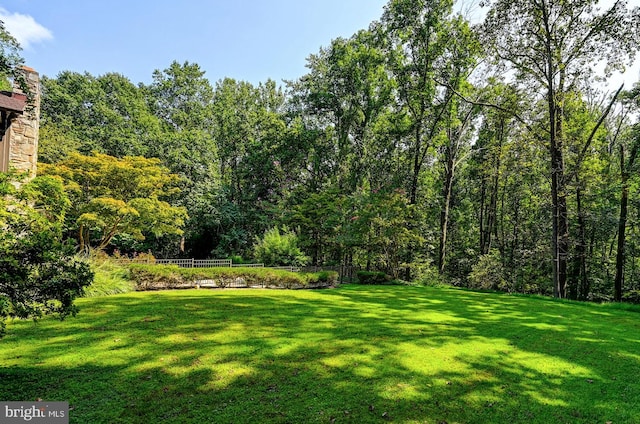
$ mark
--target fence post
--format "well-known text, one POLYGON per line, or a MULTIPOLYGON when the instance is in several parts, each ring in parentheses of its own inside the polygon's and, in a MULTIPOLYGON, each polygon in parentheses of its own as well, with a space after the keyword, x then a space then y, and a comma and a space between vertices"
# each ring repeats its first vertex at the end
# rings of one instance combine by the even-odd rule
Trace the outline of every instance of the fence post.
POLYGON ((195 266, 195 259, 193 258, 191 258, 191 268, 194 268, 195 266))

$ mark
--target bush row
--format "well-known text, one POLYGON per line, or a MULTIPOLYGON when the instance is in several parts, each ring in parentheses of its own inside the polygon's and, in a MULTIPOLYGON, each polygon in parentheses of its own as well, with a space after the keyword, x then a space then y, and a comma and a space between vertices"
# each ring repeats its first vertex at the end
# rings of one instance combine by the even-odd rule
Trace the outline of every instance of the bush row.
POLYGON ((135 283, 138 291, 166 289, 204 287, 215 287, 219 288, 234 287, 255 287, 292 289, 297 288, 322 288, 336 285, 338 278, 338 273, 331 271, 326 271, 315 273, 308 273, 294 272, 265 268, 180 268, 175 265, 158 265, 130 264, 131 278, 135 283))

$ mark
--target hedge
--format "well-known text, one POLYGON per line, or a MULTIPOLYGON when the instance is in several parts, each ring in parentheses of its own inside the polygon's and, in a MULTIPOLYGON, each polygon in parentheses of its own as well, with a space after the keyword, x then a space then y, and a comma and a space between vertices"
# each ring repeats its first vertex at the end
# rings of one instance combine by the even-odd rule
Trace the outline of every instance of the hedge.
POLYGON ((235 287, 253 287, 293 289, 300 288, 322 288, 334 286, 338 280, 338 273, 331 271, 312 273, 293 272, 266 268, 245 268, 241 267, 227 268, 180 268, 175 265, 158 265, 133 264, 129 266, 131 273, 131 278, 135 283, 138 291, 203 287, 214 287, 218 288, 235 287))

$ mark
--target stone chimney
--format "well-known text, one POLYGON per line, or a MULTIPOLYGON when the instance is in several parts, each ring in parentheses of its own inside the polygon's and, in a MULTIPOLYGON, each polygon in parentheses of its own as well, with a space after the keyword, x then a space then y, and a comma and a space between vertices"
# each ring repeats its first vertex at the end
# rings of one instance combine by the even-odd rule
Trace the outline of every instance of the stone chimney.
POLYGON ((37 167, 37 158, 39 127, 40 103, 40 85, 39 74, 31 68, 25 66, 21 69, 30 92, 30 101, 27 101, 27 96, 14 81, 13 91, 0 93, 0 107, 2 115, 2 129, 4 133, 0 145, 0 168, 0 172, 13 168, 20 172, 28 172, 30 179, 36 175, 37 167))

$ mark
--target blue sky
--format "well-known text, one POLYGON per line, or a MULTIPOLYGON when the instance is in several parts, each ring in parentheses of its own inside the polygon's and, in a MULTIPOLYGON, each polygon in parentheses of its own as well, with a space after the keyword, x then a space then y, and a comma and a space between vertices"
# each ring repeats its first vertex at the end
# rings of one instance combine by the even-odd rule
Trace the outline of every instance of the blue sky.
POLYGON ((348 37, 381 17, 386 0, 127 0, 82 0, 4 0, 0 6, 0 18, 23 46, 22 54, 27 64, 43 74, 52 77, 65 70, 101 75, 108 72, 119 72, 135 83, 150 83, 153 70, 167 68, 172 61, 198 63, 206 72, 206 77, 213 82, 225 77, 257 83, 271 78, 278 82, 299 77, 305 73, 306 58, 338 37, 348 37))
MULTIPOLYGON (((348 37, 381 17, 386 0, 108 0, 4 0, 0 5, 0 18, 21 43, 26 64, 43 74, 52 77, 65 70, 101 75, 108 72, 119 72, 135 83, 150 83, 153 70, 167 68, 173 60, 199 64, 212 83, 226 76, 256 84, 269 78, 279 81, 300 78, 306 71, 306 58, 338 37, 348 37)), ((640 79, 640 59, 622 76, 616 76, 605 85, 612 89, 624 80, 627 88, 640 79)), ((477 10, 477 0, 461 0, 461 10, 477 10)), ((601 0, 601 7, 610 6, 613 0, 601 0)), ((640 0, 627 0, 630 5, 639 6, 640 0)))

